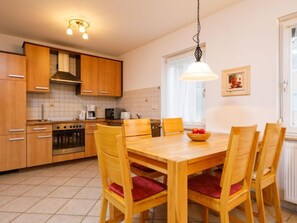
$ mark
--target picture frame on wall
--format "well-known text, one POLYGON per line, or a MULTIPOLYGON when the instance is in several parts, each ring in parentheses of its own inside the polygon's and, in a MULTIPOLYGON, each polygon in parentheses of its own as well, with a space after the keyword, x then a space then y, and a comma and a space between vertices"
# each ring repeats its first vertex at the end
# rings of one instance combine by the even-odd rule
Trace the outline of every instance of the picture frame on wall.
POLYGON ((250 66, 242 66, 244 67, 240 67, 229 69, 223 70, 222 73, 222 96, 233 96, 250 95, 250 66))

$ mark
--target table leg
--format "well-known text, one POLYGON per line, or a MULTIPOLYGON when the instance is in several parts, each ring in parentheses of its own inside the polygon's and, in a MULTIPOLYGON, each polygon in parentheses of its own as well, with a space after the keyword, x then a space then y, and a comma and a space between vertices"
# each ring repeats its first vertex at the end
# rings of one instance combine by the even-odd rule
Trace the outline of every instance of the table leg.
POLYGON ((188 200, 187 177, 188 173, 187 168, 187 160, 177 160, 175 161, 168 161, 168 200, 167 204, 168 218, 167 222, 174 223, 184 223, 188 222, 188 200))

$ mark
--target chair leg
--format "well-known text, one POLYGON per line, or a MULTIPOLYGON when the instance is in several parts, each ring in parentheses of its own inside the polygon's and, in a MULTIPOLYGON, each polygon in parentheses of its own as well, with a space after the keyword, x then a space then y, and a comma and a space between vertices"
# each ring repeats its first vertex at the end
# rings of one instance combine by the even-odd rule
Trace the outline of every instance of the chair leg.
POLYGON ((228 209, 222 209, 220 212, 220 222, 223 223, 229 223, 229 214, 227 210, 228 209))
POLYGON ((248 193, 248 197, 247 199, 244 203, 245 213, 246 217, 246 221, 250 223, 253 223, 254 221, 253 214, 252 205, 250 193, 248 193))
POLYGON ((132 223, 132 221, 133 215, 131 211, 127 210, 125 213, 125 215, 124 222, 127 223, 132 223))
POLYGON ((256 187, 255 191, 256 195, 256 199, 258 212, 259 222, 262 223, 266 223, 265 209, 264 204, 263 193, 261 188, 260 187, 256 187))
POLYGON ((275 181, 271 186, 273 191, 274 196, 273 197, 274 205, 276 214, 277 222, 279 223, 283 223, 281 207, 280 202, 279 193, 278 189, 277 184, 275 181))
POLYGON ((149 217, 149 211, 147 210, 140 213, 140 223, 145 223, 145 219, 146 221, 149 217))
POLYGON ((208 223, 209 221, 209 208, 205 206, 203 206, 203 214, 202 212, 203 216, 203 221, 204 223, 208 223))
POLYGON ((102 200, 100 214, 100 223, 105 223, 106 218, 107 208, 108 201, 104 198, 102 200))

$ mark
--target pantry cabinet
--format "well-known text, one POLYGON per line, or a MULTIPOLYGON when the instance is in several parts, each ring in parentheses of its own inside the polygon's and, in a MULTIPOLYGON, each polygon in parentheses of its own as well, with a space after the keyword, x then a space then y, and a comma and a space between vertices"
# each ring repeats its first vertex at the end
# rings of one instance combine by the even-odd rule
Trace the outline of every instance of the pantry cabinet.
POLYGON ((27 129, 27 167, 35 166, 45 164, 52 163, 52 125, 36 125, 32 126, 28 126, 27 129))
POLYGON ((85 128, 85 157, 96 156, 97 156, 96 146, 95 144, 94 131, 96 130, 97 126, 97 124, 108 125, 106 124, 108 123, 100 121, 102 122, 86 123, 85 128))
POLYGON ((50 71, 50 50, 48 47, 37 45, 26 43, 24 43, 24 51, 26 55, 27 69, 27 91, 30 92, 42 92, 46 93, 50 91, 49 85, 50 71))

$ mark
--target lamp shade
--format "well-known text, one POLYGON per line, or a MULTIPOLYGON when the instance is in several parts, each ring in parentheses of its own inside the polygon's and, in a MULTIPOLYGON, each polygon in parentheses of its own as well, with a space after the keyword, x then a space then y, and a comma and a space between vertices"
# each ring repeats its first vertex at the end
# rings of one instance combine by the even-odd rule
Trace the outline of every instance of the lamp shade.
POLYGON ((218 75, 215 74, 206 63, 198 61, 193 63, 187 68, 187 70, 181 75, 180 79, 183 80, 189 80, 204 81, 208 81, 218 79, 218 75))

